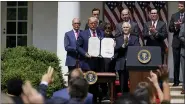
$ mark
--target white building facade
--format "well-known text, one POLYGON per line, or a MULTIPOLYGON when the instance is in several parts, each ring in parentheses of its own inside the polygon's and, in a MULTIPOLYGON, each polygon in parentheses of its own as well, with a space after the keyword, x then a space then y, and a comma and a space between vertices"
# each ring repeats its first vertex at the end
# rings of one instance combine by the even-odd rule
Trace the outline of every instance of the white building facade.
MULTIPOLYGON (((66 52, 64 48, 64 33, 72 29, 72 19, 76 17, 80 18, 81 20, 81 29, 83 30, 87 21, 87 18, 91 16, 91 10, 94 8, 99 8, 101 11, 100 15, 100 19, 103 20, 103 2, 99 1, 91 2, 61 2, 53 1, 49 2, 45 1, 41 2, 32 1, 34 2, 28 1, 17 1, 19 2, 13 1, 1 1, 0 4, 1 20, 0 24, 1 42, 1 51, 2 51, 7 47, 14 47, 20 45, 25 45, 30 46, 32 45, 38 48, 50 51, 56 53, 59 58, 60 58, 62 67, 63 73, 66 73, 68 70, 66 66, 65 68, 65 64, 66 52)), ((170 73, 170 77, 173 78, 173 59, 171 45, 172 35, 173 34, 169 33, 169 55, 168 62, 170 73)), ((178 2, 168 2, 168 19, 170 19, 171 15, 177 11, 177 8, 178 2)))

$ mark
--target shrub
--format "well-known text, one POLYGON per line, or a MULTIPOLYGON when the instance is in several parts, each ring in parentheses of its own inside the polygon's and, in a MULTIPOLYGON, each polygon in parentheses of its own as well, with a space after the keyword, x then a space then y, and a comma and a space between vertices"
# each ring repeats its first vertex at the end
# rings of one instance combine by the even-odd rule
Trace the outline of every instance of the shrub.
POLYGON ((54 68, 54 80, 53 84, 50 85, 47 91, 47 96, 51 96, 53 92, 62 88, 65 87, 63 78, 61 68, 59 65, 59 61, 58 57, 54 54, 44 50, 40 50, 34 47, 17 47, 15 48, 9 48, 5 50, 2 54, 1 59, 1 75, 2 73, 1 80, 1 90, 4 90, 2 91, 7 92, 7 88, 6 84, 7 80, 11 79, 12 78, 20 78, 25 81, 26 80, 30 80, 32 84, 35 88, 38 88, 42 75, 47 72, 48 67, 51 66, 54 68))

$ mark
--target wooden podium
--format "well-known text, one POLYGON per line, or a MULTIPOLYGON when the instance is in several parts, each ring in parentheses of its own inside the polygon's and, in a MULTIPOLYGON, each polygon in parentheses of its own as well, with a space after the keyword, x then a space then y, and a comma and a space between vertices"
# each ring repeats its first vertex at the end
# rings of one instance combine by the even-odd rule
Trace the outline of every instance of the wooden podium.
POLYGON ((130 92, 133 93, 135 91, 136 87, 137 86, 139 82, 144 82, 142 81, 147 82, 148 82, 147 76, 148 78, 149 74, 149 71, 143 71, 139 72, 137 71, 131 70, 129 71, 130 83, 130 92))
POLYGON ((110 98, 111 104, 113 104, 115 96, 115 91, 114 93, 115 89, 115 85, 116 75, 115 73, 105 72, 98 72, 96 73, 98 77, 97 83, 110 83, 111 84, 110 89, 109 88, 111 95, 110 93, 110 98))
POLYGON ((155 70, 159 67, 157 66, 162 64, 161 53, 161 48, 156 46, 142 46, 144 47, 138 46, 129 46, 128 48, 127 55, 127 59, 126 66, 129 71, 130 87, 130 91, 132 94, 135 90, 135 89, 139 82, 143 82, 143 81, 147 82, 149 81, 147 77, 149 76, 150 69, 151 71, 152 69, 155 73, 155 70), (139 58, 143 56, 139 54, 143 52, 148 58, 148 55, 147 55, 149 51, 150 60, 146 63, 142 63, 139 58), (146 51, 146 54, 145 53, 146 51))
MULTIPOLYGON (((109 89, 110 93, 110 104, 113 104, 115 96, 115 91, 114 93, 115 90, 114 85, 115 87, 116 74, 115 73, 107 72, 96 72, 98 78, 96 83, 109 83, 110 85, 109 89)), ((102 103, 101 102, 99 99, 100 102, 98 103, 102 103)), ((85 71, 84 74, 86 73, 85 71)))

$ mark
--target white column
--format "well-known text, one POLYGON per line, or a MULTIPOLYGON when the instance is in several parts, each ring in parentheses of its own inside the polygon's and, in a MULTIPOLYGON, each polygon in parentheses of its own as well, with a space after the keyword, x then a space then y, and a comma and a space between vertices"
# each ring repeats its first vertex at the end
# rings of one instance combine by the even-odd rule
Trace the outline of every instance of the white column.
MULTIPOLYGON (((64 73, 68 72, 68 68, 65 65, 66 56, 66 52, 64 48, 64 38, 65 32, 66 32, 72 29, 72 19, 76 17, 79 18, 80 18, 80 2, 58 2, 58 16, 57 33, 57 55, 61 61, 60 65, 62 66, 62 72, 64 73)), ((65 81, 67 78, 68 77, 64 77, 65 81)))

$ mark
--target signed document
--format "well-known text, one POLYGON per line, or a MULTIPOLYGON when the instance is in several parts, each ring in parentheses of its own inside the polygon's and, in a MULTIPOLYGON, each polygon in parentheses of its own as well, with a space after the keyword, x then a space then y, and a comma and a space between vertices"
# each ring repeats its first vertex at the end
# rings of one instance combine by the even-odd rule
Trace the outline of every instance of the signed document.
POLYGON ((97 37, 91 37, 89 38, 88 47, 88 54, 93 57, 98 57, 100 54, 100 39, 97 37))
POLYGON ((111 38, 104 38, 103 40, 102 38, 101 45, 101 56, 105 58, 112 58, 114 55, 114 43, 115 43, 113 39, 111 38))

